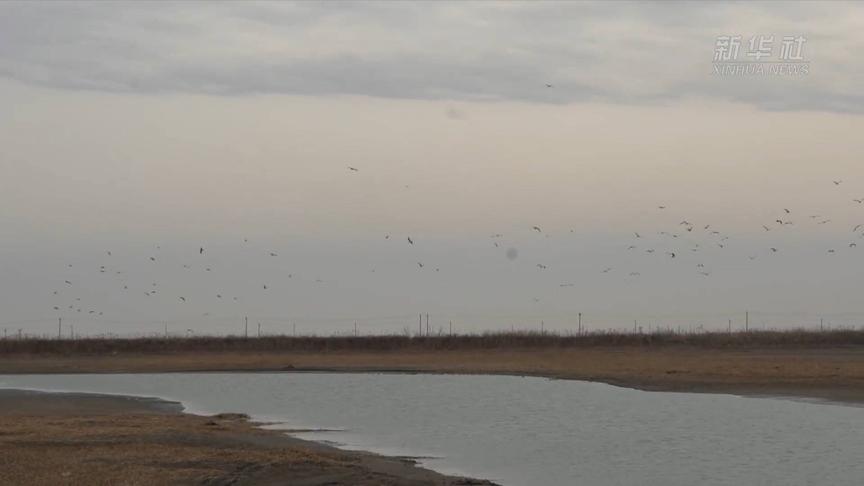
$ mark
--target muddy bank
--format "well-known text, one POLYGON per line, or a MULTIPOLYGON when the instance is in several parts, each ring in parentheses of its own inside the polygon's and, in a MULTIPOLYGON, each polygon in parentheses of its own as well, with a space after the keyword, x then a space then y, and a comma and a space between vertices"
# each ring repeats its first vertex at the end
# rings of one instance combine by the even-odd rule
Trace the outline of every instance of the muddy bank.
POLYGON ((340 450, 326 445, 285 436, 280 432, 258 429, 242 415, 232 414, 201 416, 181 413, 182 406, 175 402, 109 395, 0 390, 0 485, 150 485, 154 484, 259 485, 291 484, 301 486, 328 485, 490 485, 490 482, 445 476, 416 466, 410 459, 394 458, 367 453, 340 450))

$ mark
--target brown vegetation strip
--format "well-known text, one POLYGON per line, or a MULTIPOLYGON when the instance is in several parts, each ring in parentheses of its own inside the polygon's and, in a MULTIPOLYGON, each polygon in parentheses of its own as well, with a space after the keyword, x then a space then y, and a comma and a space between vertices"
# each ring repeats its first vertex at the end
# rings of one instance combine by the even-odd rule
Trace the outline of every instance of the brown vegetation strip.
POLYGON ((864 403, 864 331, 807 332, 797 331, 720 334, 656 334, 652 335, 604 334, 581 336, 559 336, 536 333, 422 337, 387 336, 322 338, 303 337, 154 339, 4 341, 5 351, 0 356, 0 373, 252 371, 378 371, 511 374, 598 381, 641 389, 800 396, 864 403))

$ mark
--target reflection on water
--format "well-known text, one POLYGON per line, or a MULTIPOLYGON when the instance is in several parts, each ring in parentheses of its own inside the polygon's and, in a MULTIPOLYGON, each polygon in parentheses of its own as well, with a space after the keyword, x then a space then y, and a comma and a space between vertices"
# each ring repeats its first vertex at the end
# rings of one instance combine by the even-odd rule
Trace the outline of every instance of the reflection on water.
POLYGON ((864 474, 864 464, 857 455, 864 447, 864 412, 860 408, 779 400, 717 395, 643 392, 594 383, 499 376, 282 373, 207 373, 199 374, 61 375, 0 376, 0 386, 155 396, 182 401, 192 412, 213 413, 226 411, 245 412, 260 420, 281 422, 286 429, 327 429, 296 434, 300 437, 331 441, 347 448, 372 450, 386 454, 424 457, 423 464, 439 471, 493 479, 506 485, 807 485, 811 484, 860 485, 864 474))

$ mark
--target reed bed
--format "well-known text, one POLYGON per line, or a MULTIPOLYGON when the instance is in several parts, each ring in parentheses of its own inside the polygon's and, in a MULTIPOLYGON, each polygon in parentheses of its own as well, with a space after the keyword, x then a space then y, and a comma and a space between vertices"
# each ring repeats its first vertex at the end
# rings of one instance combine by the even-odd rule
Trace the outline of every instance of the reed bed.
POLYGON ((451 350, 517 349, 599 347, 645 347, 686 346, 708 348, 789 347, 839 347, 864 345, 864 330, 851 329, 821 331, 807 330, 768 330, 732 332, 697 332, 657 331, 650 333, 596 332, 580 334, 524 331, 520 332, 491 332, 476 334, 443 334, 416 336, 398 335, 330 336, 332 337, 274 335, 247 337, 241 335, 172 337, 157 336, 123 338, 114 336, 98 336, 70 338, 29 337, 0 339, 0 355, 7 354, 107 355, 121 353, 245 352, 365 352, 451 350))

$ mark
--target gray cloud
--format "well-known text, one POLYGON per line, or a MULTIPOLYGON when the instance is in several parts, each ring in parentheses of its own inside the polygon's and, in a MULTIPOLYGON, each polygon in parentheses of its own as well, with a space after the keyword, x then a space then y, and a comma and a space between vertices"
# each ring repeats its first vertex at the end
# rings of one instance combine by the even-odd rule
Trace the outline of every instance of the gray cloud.
POLYGON ((861 23, 864 9, 854 4, 686 4, 442 3, 430 4, 334 3, 306 3, 134 4, 95 3, 69 4, 12 3, 0 5, 0 75, 27 83, 59 88, 144 93, 181 92, 232 95, 267 93, 310 95, 357 95, 392 98, 448 100, 510 100, 549 103, 595 101, 632 104, 661 103, 692 97, 741 102, 772 110, 817 110, 864 113, 864 98, 857 87, 864 85, 864 61, 858 54, 864 45, 861 23), (717 34, 759 35, 805 35, 812 74, 793 78, 768 77, 728 78, 712 76, 711 63, 717 34))

